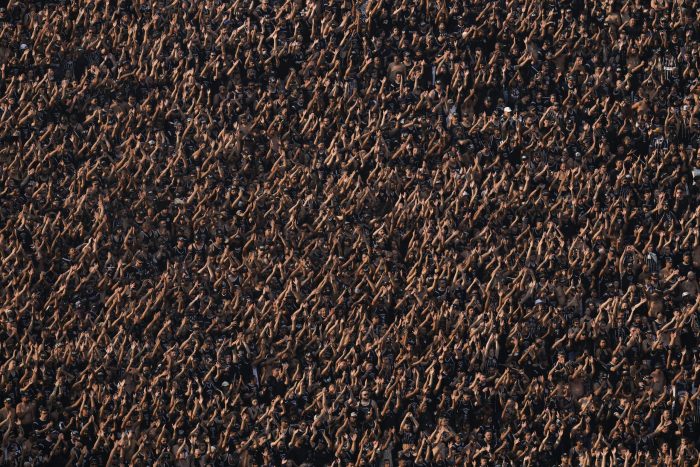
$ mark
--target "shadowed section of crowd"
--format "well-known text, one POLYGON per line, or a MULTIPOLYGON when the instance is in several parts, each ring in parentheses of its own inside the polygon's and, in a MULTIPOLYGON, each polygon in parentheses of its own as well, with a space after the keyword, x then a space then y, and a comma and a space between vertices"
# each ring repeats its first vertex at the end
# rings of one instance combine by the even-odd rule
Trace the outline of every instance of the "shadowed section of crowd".
POLYGON ((700 93, 698 82, 700 23, 698 6, 687 0, 454 0, 86 0, 46 2, 9 1, 0 11, 0 399, 0 464, 12 466, 66 465, 149 466, 420 466, 697 465, 700 427, 699 273, 700 93))

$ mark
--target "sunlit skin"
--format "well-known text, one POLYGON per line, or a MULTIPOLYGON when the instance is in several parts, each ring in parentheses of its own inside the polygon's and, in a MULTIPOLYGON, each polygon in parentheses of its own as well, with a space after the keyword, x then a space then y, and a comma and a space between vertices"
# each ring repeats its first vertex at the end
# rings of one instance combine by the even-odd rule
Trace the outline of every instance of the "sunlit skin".
POLYGON ((697 432, 700 237, 698 214, 700 89, 697 85, 700 13, 691 2, 654 0, 416 2, 411 0, 255 0, 251 2, 97 0, 34 2, 11 0, 0 12, 0 465, 194 466, 547 465, 697 465, 697 432))

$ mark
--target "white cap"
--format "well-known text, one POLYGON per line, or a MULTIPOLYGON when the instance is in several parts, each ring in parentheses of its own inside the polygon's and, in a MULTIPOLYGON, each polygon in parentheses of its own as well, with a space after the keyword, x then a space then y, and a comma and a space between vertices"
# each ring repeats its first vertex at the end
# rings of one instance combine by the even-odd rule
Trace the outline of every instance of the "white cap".
POLYGON ((507 105, 504 109, 505 114, 506 113, 509 113, 513 110, 509 107, 507 105))
POLYGON ((20 50, 26 50, 28 47, 28 45, 24 43, 21 43, 20 46, 20 50))

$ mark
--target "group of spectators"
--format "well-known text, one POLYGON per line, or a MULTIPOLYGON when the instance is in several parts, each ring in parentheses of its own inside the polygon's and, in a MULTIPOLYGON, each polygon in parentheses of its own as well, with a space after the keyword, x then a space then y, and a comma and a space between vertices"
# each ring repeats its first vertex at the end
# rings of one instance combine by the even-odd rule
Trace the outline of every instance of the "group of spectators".
POLYGON ((451 466, 645 466, 698 465, 700 428, 700 247, 698 187, 700 172, 700 8, 691 0, 85 0, 50 2, 9 0, 0 12, 0 462, 9 466, 451 466))

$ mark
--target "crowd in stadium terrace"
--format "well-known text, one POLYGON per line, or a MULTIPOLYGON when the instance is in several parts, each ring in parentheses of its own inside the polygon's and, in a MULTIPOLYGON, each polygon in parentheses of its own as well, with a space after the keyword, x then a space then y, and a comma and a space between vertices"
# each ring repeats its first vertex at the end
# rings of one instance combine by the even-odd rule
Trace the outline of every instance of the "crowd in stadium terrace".
POLYGON ((7 1, 0 15, 0 466, 390 466, 692 466, 700 464, 700 80, 700 7, 691 0, 115 0, 7 1))

